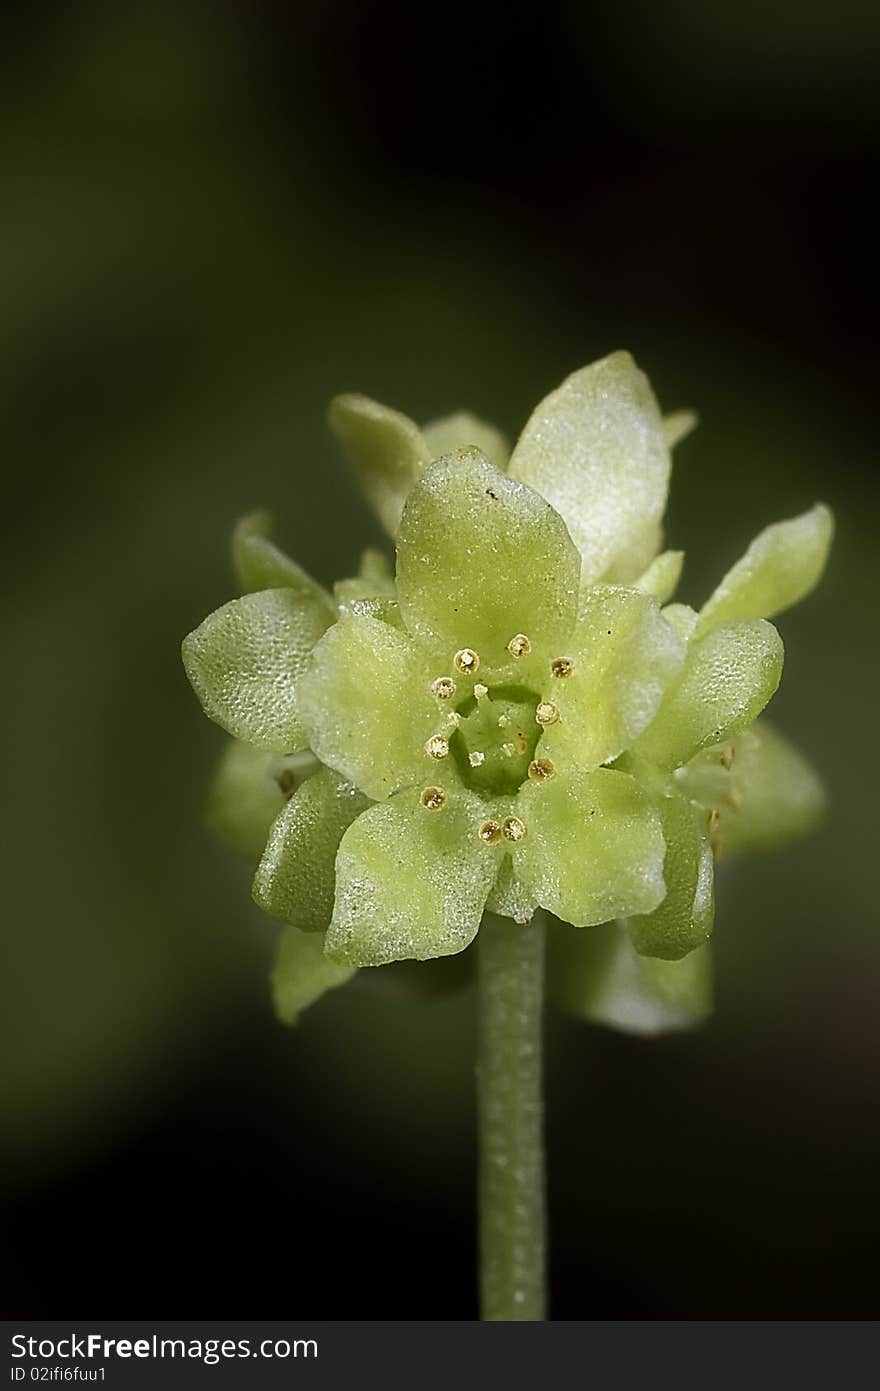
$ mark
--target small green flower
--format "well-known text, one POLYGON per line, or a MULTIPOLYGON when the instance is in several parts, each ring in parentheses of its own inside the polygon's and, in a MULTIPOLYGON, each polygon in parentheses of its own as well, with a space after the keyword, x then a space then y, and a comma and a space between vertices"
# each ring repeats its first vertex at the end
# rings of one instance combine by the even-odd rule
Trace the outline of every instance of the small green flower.
POLYGON ((494 427, 462 413, 425 427, 360 396, 337 397, 329 416, 397 550, 396 576, 378 553, 366 553, 359 576, 337 583, 332 597, 273 545, 262 513, 239 524, 232 547, 242 595, 211 615, 183 644, 186 670, 208 714, 235 736, 212 796, 212 816, 230 840, 252 852, 269 832, 253 888, 258 904, 290 924, 276 976, 276 998, 284 1018, 356 967, 456 954, 473 939, 485 909, 526 924, 538 906, 578 929, 627 919, 632 943, 615 927, 565 938, 550 978, 570 1005, 580 950, 592 981, 580 1011, 620 1023, 623 997, 637 999, 628 1019, 634 1028, 705 1010, 704 944, 712 927, 714 854, 762 845, 806 828, 822 805, 819 785, 797 754, 766 726, 753 724, 780 682, 783 645, 767 619, 804 595, 821 575, 831 537, 830 513, 823 507, 763 532, 699 613, 669 601, 682 569, 682 554, 660 549, 672 447, 694 424, 686 412, 663 420, 647 382, 626 353, 618 353, 576 373, 537 407, 512 453, 494 427), (326 931, 326 958, 306 934, 326 931))

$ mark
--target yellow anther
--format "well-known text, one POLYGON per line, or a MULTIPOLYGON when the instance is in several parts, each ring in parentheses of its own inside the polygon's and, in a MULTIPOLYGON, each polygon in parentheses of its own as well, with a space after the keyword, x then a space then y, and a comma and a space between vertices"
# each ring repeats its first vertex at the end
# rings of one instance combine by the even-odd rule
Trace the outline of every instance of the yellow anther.
POLYGON ((456 686, 454 681, 451 677, 442 676, 437 678, 432 682, 431 689, 434 696, 441 700, 447 700, 454 696, 456 691, 456 686))
POLYGON ((511 656, 515 658, 521 658, 528 655, 531 651, 531 643, 528 637, 524 634, 518 633, 511 639, 507 645, 507 649, 511 656))
POLYGON ((488 687, 485 685, 477 682, 474 686, 473 690, 475 698, 479 701, 487 697, 489 693, 488 687))
POLYGON ((425 809, 432 810, 440 810, 445 804, 447 799, 447 795, 443 788, 435 786, 428 786, 422 792, 420 796, 420 803, 425 809))
POLYGON ((443 735, 437 734, 430 737, 426 742, 424 746, 425 752, 432 758, 436 760, 442 760, 449 754, 449 746, 448 739, 443 735))
POLYGON ((725 769, 729 770, 734 762, 735 750, 732 745, 724 749, 720 756, 720 760, 725 769))
POLYGON ((457 651, 454 656, 453 661, 454 665, 458 671, 464 674, 475 674, 480 665, 480 659, 478 653, 472 649, 468 648, 464 648, 457 651))
POLYGON ((526 835, 526 827, 522 820, 515 816, 510 816, 503 821, 502 830, 503 836, 509 841, 513 843, 519 842, 526 835))
POLYGON ((554 677, 559 678, 567 678, 572 674, 574 662, 569 658, 565 657, 561 657, 554 660, 551 664, 551 672, 554 677))
POLYGON ((542 701, 537 705, 535 717, 539 724, 544 726, 553 724, 559 720, 559 711, 556 705, 550 701, 542 701))
POLYGON ((542 758, 531 761, 528 770, 528 776, 530 780, 536 783, 542 783, 554 777, 556 771, 554 763, 549 758, 542 758))
POLYGON ((487 820, 480 825, 478 833, 480 839, 484 844, 491 845, 497 844, 502 838, 503 833, 502 828, 495 820, 487 820))
POLYGON ((475 768, 483 764, 485 760, 485 754, 480 751, 474 751, 469 753, 468 758, 470 765, 475 768))

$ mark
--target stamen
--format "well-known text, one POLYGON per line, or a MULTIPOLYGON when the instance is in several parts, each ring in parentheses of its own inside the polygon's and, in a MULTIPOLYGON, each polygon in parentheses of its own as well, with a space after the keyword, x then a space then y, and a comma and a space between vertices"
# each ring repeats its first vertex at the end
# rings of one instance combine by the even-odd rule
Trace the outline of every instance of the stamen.
POLYGON ((530 780, 536 783, 541 783, 554 777, 556 772, 554 763, 549 758, 542 758, 531 761, 528 770, 528 776, 530 780))
POLYGON ((480 665, 480 659, 478 653, 472 649, 468 648, 464 648, 457 651, 454 656, 453 661, 454 665, 458 671, 464 674, 475 674, 480 665))
POLYGON ((478 751, 473 751, 469 753, 468 757, 470 765, 475 768, 483 764, 485 760, 485 753, 478 751))
POLYGON ((497 726, 500 728, 506 728, 510 723, 510 715, 506 713, 502 713, 497 720, 497 726))
POLYGON ((556 705, 550 701, 541 701, 537 707, 535 717, 537 722, 541 725, 551 725, 559 720, 559 711, 556 705))
POLYGON ((511 742, 506 742, 501 745, 502 753, 507 757, 512 757, 516 755, 517 751, 515 744, 511 742))
POLYGON ((437 698, 441 700, 447 700, 454 696, 456 691, 456 686, 454 681, 450 677, 442 676, 437 678, 432 682, 431 689, 432 694, 437 698))
POLYGON ((449 749, 448 739, 443 735, 437 734, 430 737, 426 742, 424 746, 425 752, 432 758, 436 760, 442 760, 448 755, 449 749))
POLYGON ((480 683, 476 683, 473 689, 474 695, 478 702, 488 697, 489 692, 488 687, 480 683))
POLYGON ((428 810, 440 810, 445 804, 447 799, 447 795, 443 788, 435 786, 428 786, 422 792, 420 796, 420 802, 423 807, 428 810))
POLYGON ((531 651, 531 643, 529 638, 525 634, 519 633, 514 636, 507 645, 507 649, 511 656, 515 658, 521 658, 528 655, 531 651))
POLYGON ((526 827, 522 820, 515 816, 510 816, 503 821, 502 829, 502 833, 507 840, 513 843, 519 842, 526 835, 526 827))
POLYGON ((487 820, 480 825, 478 833, 480 839, 484 844, 491 845, 497 844, 502 838, 502 828, 495 820, 487 820))
POLYGON ((570 658, 565 657, 561 657, 554 660, 551 664, 551 672, 554 677, 559 678, 568 678, 572 673, 574 664, 570 658))

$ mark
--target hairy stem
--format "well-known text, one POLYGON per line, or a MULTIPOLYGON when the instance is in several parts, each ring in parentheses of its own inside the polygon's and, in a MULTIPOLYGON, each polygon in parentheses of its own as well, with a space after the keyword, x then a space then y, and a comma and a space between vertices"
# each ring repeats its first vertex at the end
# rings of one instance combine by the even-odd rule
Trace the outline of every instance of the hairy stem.
POLYGON ((545 1217, 542 1079, 542 1017, 544 961, 544 923, 540 914, 526 927, 487 913, 478 934, 479 1020, 478 1099, 481 1307, 484 1320, 540 1320, 545 1318, 545 1217))

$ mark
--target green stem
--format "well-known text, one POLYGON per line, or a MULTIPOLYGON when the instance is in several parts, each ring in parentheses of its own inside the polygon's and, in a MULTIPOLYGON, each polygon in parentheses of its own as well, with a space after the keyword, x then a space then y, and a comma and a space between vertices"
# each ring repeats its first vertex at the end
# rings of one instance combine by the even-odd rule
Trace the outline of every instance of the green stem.
POLYGON ((541 1320, 545 1318, 545 1218, 542 1079, 542 1020, 544 957, 544 924, 540 914, 526 927, 487 913, 478 934, 478 964, 480 1015, 478 1092, 480 1245, 482 1318, 488 1320, 541 1320))

